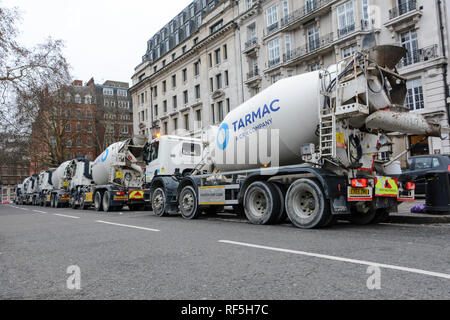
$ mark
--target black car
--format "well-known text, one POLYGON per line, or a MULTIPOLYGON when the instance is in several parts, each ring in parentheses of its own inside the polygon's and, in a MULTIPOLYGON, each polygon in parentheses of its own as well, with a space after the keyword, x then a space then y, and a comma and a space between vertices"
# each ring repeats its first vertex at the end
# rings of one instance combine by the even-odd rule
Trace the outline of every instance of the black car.
POLYGON ((425 176, 428 173, 434 171, 445 171, 450 172, 450 155, 425 155, 421 156, 416 156, 408 158, 409 169, 402 172, 406 174, 410 173, 417 176, 415 181, 416 185, 416 194, 426 194, 426 188, 427 182, 425 176))

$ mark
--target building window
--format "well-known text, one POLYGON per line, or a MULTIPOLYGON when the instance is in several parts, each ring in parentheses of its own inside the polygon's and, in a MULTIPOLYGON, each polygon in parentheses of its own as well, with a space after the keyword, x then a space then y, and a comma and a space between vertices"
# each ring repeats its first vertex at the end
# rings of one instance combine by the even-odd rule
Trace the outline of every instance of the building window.
POLYGON ((194 76, 198 76, 200 71, 199 66, 199 62, 195 62, 194 65, 194 76))
POLYGON ((318 28, 315 24, 314 26, 312 26, 307 29, 308 43, 308 52, 314 51, 320 48, 319 33, 318 28))
POLYGON ((230 106, 230 99, 228 98, 226 99, 227 107, 227 113, 229 113, 231 111, 230 106))
POLYGON ((174 125, 174 129, 175 131, 178 130, 178 118, 174 118, 173 121, 174 125))
POLYGON ((92 97, 90 96, 85 96, 85 104, 91 104, 92 102, 92 97))
POLYGON ((213 66, 213 62, 212 55, 211 53, 208 55, 209 59, 209 67, 211 68, 213 66))
POLYGON ((176 109, 177 107, 177 96, 173 96, 173 109, 176 109))
POLYGON ((309 67, 309 71, 311 72, 316 71, 321 69, 321 66, 319 62, 317 62, 315 63, 310 65, 309 67))
POLYGON ((291 52, 292 48, 291 43, 291 36, 289 35, 285 35, 285 47, 286 59, 289 60, 291 59, 291 52))
POLYGON ((223 102, 221 101, 219 102, 218 103, 218 122, 220 123, 222 122, 224 118, 223 107, 223 102))
POLYGON ((154 108, 156 118, 158 115, 158 105, 155 105, 154 108))
POLYGON ((202 126, 201 122, 202 120, 201 113, 201 109, 197 109, 199 110, 196 110, 196 117, 197 125, 197 129, 200 129, 202 126))
POLYGON ((196 85, 195 88, 195 93, 197 101, 199 98, 200 100, 201 95, 200 94, 200 85, 196 85))
POLYGON ((353 0, 351 0, 338 6, 337 10, 338 22, 338 33, 339 37, 344 36, 355 30, 355 22, 354 5, 353 0))
POLYGON ((225 86, 228 86, 229 84, 229 74, 227 69, 224 73, 225 75, 225 86))
POLYGON ((188 103, 188 92, 187 90, 183 92, 184 102, 185 105, 189 104, 188 103))
POLYGON ((276 4, 266 9, 266 16, 267 28, 269 29, 274 28, 278 23, 278 19, 277 6, 276 4))
POLYGON ((273 40, 268 43, 269 57, 269 67, 271 67, 279 63, 280 63, 280 55, 279 40, 278 38, 273 40))
POLYGON ((221 52, 220 48, 216 50, 215 51, 215 61, 216 65, 221 63, 221 52))
POLYGON ((227 46, 226 43, 223 47, 223 56, 224 60, 227 60, 228 58, 227 46))
POLYGON ((72 146, 72 142, 69 138, 69 140, 67 140, 66 144, 67 148, 71 148, 72 146))
POLYGON ((55 137, 51 137, 50 140, 50 146, 54 148, 56 145, 56 138, 55 137))
POLYGON ((271 77, 271 83, 273 84, 280 80, 281 78, 281 74, 277 74, 272 76, 271 77))
POLYGON ((213 92, 214 90, 214 82, 213 78, 210 78, 210 91, 213 92))
POLYGON ((88 133, 92 133, 92 125, 91 124, 87 124, 86 126, 86 130, 88 133))
POLYGON ((158 93, 157 86, 154 86, 153 91, 155 99, 158 95, 158 93))
POLYGON ((218 74, 217 76, 216 74, 216 83, 217 89, 221 89, 222 87, 222 74, 218 74))
POLYGON ((420 78, 412 80, 411 80, 407 82, 407 90, 406 107, 413 111, 414 110, 424 109, 424 103, 423 90, 422 83, 420 78))
POLYGON ((191 130, 189 128, 189 114, 185 114, 184 116, 184 120, 185 130, 187 131, 191 130))
POLYGON ((121 130, 122 134, 128 134, 129 133, 128 126, 127 125, 123 125, 122 128, 122 132, 121 130))
POLYGON ((81 99, 80 95, 76 94, 78 95, 75 95, 75 103, 80 104, 81 104, 81 99))
POLYGON ((117 90, 117 95, 123 97, 127 97, 127 90, 126 90, 121 89, 117 90))
POLYGON ((289 5, 287 0, 284 0, 282 3, 283 15, 283 19, 287 20, 289 15, 289 5))
POLYGON ((343 58, 347 58, 353 55, 357 52, 357 48, 358 48, 356 44, 343 48, 341 51, 341 54, 343 58))
POLYGON ((166 134, 167 136, 168 132, 168 122, 164 122, 163 124, 164 134, 166 134))
POLYGON ((80 132, 82 128, 81 123, 77 123, 76 126, 76 131, 79 132, 80 132))
POLYGON ((69 122, 67 125, 66 123, 65 130, 66 132, 70 132, 71 130, 71 125, 69 122))
POLYGON ((254 3, 253 0, 247 0, 247 9, 251 9, 249 8, 253 7, 254 3))
POLYGON ((163 112, 166 113, 167 113, 167 100, 164 100, 163 103, 163 112))
POLYGON ((223 24, 223 20, 220 20, 219 22, 210 27, 210 32, 211 34, 216 32, 220 29, 222 28, 223 24))
POLYGON ((412 30, 401 34, 401 43, 402 45, 407 51, 406 57, 403 58, 403 65, 405 66, 413 64, 419 62, 420 57, 419 56, 418 41, 417 36, 417 32, 412 30))
POLYGON ((215 105, 213 104, 211 104, 211 119, 213 124, 217 123, 215 121, 215 105))
POLYGON ((103 95, 113 96, 114 94, 114 90, 111 88, 103 88, 103 95))
POLYGON ((186 83, 187 81, 187 69, 183 69, 182 72, 183 78, 183 82, 186 83))
POLYGON ((80 138, 79 137, 76 141, 78 149, 79 148, 83 147, 82 146, 82 139, 80 138))
POLYGON ((162 89, 163 93, 166 93, 167 89, 166 81, 164 80, 162 83, 162 89))
POLYGON ((172 78, 172 88, 175 88, 176 86, 176 75, 173 75, 172 78))
POLYGON ((311 12, 317 8, 317 0, 305 0, 305 8, 306 13, 310 13, 311 12))

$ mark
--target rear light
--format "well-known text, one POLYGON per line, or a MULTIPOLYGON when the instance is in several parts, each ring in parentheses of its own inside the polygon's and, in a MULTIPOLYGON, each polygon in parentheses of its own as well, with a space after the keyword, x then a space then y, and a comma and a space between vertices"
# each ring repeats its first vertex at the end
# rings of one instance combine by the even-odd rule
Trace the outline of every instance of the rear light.
POLYGON ((121 196, 125 195, 125 192, 121 191, 116 191, 115 194, 117 196, 121 196))
POLYGON ((450 173, 450 165, 448 165, 448 170, 450 173))
POLYGON ((415 183, 411 182, 407 182, 406 185, 406 190, 415 190, 416 186, 415 183))
POLYGON ((352 179, 351 182, 352 187, 355 188, 364 188, 368 187, 368 179, 352 179))

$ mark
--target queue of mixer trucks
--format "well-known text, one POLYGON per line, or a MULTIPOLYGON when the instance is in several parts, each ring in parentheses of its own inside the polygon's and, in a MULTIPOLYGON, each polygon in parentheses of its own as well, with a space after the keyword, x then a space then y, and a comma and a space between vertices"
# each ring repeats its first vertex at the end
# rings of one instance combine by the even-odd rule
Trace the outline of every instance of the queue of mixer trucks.
POLYGON ((84 209, 91 207, 98 211, 122 210, 125 205, 131 210, 152 210, 156 216, 179 214, 186 219, 196 219, 203 213, 218 213, 228 206, 236 214, 243 215, 253 224, 274 224, 290 220, 296 227, 308 229, 331 226, 340 218, 359 224, 377 223, 382 221, 404 201, 415 201, 413 177, 403 175, 397 158, 378 158, 378 153, 393 154, 393 135, 409 134, 442 137, 442 129, 438 124, 430 123, 419 114, 409 112, 404 106, 406 95, 406 79, 398 74, 395 67, 405 53, 405 49, 394 46, 378 46, 350 57, 326 69, 280 80, 230 112, 219 126, 204 130, 200 139, 183 136, 161 136, 148 141, 139 136, 109 146, 93 163, 80 158, 65 162, 55 169, 50 169, 28 178, 18 188, 16 203, 58 207, 67 206, 84 209))

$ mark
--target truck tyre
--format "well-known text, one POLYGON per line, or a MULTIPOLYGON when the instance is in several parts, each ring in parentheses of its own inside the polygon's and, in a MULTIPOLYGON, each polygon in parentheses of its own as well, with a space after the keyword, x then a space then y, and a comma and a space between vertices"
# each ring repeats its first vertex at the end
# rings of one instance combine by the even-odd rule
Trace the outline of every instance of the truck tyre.
POLYGON ((80 202, 79 209, 82 210, 86 210, 85 199, 85 194, 83 193, 81 194, 80 195, 80 202))
POLYGON ((276 220, 275 223, 284 223, 288 218, 285 204, 285 200, 287 189, 285 185, 281 183, 275 182, 270 182, 277 190, 280 196, 281 202, 281 207, 280 211, 279 216, 276 220))
POLYGON ((94 199, 94 205, 95 211, 103 211, 102 200, 103 196, 101 192, 99 191, 98 190, 95 194, 94 199))
POLYGON ((102 205, 103 207, 103 211, 107 212, 111 212, 112 210, 112 206, 110 204, 110 196, 108 191, 105 191, 103 195, 103 201, 102 205))
POLYGON ((77 207, 77 205, 75 200, 72 196, 70 199, 70 204, 71 208, 75 210, 77 207))
POLYGON ((281 209, 282 202, 278 191, 274 185, 270 183, 261 181, 257 181, 252 183, 247 189, 244 196, 244 208, 247 219, 253 224, 262 225, 272 224, 279 218, 281 209))
POLYGON ((309 229, 322 227, 330 222, 331 211, 329 206, 329 202, 326 200, 322 189, 315 181, 308 179, 300 179, 291 184, 286 195, 286 208, 288 216, 291 221, 296 227, 304 229, 309 229))
POLYGON ((179 196, 178 202, 180 211, 183 218, 191 220, 198 218, 201 212, 198 205, 197 196, 196 192, 192 186, 188 185, 183 188, 179 196))
POLYGON ((353 208, 351 211, 351 215, 350 215, 349 219, 352 224, 359 225, 361 226, 371 224, 375 219, 376 215, 376 211, 374 210, 370 210, 366 213, 362 213, 353 208))
POLYGON ((373 224, 377 224, 386 222, 388 220, 390 213, 387 209, 378 209, 376 212, 374 219, 370 222, 373 224))
POLYGON ((166 198, 164 189, 160 187, 155 190, 151 195, 151 200, 153 211, 155 215, 161 217, 169 215, 166 211, 167 204, 166 202, 166 198))

